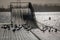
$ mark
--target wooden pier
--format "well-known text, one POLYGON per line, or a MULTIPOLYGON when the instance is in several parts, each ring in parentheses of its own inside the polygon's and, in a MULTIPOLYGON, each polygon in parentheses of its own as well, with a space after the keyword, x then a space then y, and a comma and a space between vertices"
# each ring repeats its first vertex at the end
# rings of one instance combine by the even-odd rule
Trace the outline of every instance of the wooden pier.
POLYGON ((12 30, 2 29, 0 27, 0 40, 39 40, 29 31, 27 31, 23 28, 22 27, 19 31, 13 32, 12 30))

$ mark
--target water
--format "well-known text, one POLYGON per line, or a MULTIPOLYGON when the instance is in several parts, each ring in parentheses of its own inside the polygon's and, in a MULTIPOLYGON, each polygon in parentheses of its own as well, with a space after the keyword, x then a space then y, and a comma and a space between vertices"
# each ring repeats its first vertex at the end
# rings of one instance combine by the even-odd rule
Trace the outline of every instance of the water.
MULTIPOLYGON (((35 12, 36 21, 37 21, 45 25, 52 26, 56 28, 60 29, 60 12, 35 12), (51 20, 49 20, 49 17, 51 17, 51 20)), ((10 23, 11 21, 11 13, 9 12, 0 12, 0 23, 10 23)), ((17 18, 17 21, 21 19, 17 18)), ((22 24, 22 21, 21 22, 22 24)))
POLYGON ((10 23, 11 17, 11 13, 9 12, 0 12, 0 23, 10 23))
POLYGON ((52 26, 56 28, 60 29, 60 12, 35 12, 35 16, 37 21, 45 25, 52 26), (51 17, 51 20, 49 20, 49 17, 51 17))

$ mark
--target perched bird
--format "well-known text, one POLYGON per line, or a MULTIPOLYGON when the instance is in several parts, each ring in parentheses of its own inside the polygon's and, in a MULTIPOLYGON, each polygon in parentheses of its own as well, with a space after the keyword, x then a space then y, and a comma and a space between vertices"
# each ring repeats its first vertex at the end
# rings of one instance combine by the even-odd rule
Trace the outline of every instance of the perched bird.
POLYGON ((23 27, 19 27, 18 26, 17 31, 21 29, 23 27))
POLYGON ((14 32, 17 30, 15 29, 11 30, 14 32))

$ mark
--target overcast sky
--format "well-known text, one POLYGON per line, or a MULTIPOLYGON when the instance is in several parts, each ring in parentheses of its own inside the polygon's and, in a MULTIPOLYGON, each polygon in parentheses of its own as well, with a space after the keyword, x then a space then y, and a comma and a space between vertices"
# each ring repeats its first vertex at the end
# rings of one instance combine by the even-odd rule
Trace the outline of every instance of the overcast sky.
MULTIPOLYGON (((27 2, 31 2, 33 4, 42 4, 40 5, 49 4, 55 4, 59 5, 60 4, 60 0, 18 0, 19 1, 27 2)), ((4 7, 7 7, 8 4, 9 6, 10 2, 16 2, 17 0, 0 0, 0 8, 3 4, 4 7)))

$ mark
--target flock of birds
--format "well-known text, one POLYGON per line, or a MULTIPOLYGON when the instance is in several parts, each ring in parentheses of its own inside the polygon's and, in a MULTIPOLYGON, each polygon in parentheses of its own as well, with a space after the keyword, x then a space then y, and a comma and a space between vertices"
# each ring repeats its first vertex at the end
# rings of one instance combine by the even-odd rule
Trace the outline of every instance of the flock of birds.
POLYGON ((56 32, 60 31, 60 30, 57 30, 59 29, 52 27, 54 26, 50 27, 52 26, 46 26, 45 24, 45 27, 38 28, 42 31, 45 32, 47 29, 49 33, 50 32, 56 32))
POLYGON ((15 23, 14 27, 12 23, 10 27, 10 25, 6 25, 6 24, 0 27, 3 29, 6 29, 14 31, 12 32, 19 31, 22 27, 28 31, 31 29, 31 26, 30 26, 26 24, 21 25, 17 26, 15 23))
MULTIPOLYGON (((29 25, 25 24, 20 25, 14 24, 16 25, 10 24, 11 25, 4 24, 6 25, 2 25, 1 28, 4 29, 12 30, 13 32, 18 31, 22 28, 22 27, 28 31, 32 29, 33 28, 29 25)), ((44 25, 44 27, 41 26, 39 29, 44 32, 47 30, 49 31, 47 32, 55 32, 60 31, 60 30, 56 29, 58 28, 52 28, 54 27, 44 25)))

